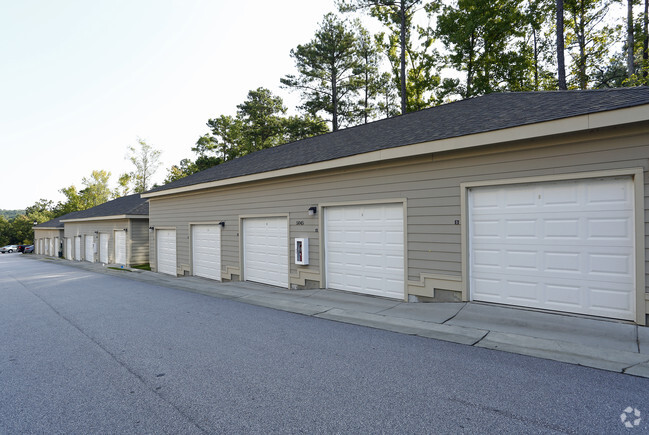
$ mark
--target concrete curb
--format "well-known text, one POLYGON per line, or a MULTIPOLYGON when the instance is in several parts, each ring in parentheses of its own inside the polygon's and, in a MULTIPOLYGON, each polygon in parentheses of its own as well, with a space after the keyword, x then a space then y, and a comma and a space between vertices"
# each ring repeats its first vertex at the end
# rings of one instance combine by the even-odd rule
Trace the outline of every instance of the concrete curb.
MULTIPOLYGON (((136 269, 113 270, 96 263, 79 263, 63 260, 59 264, 97 273, 145 282, 173 289, 190 292, 323 319, 467 345, 541 358, 642 377, 649 378, 649 354, 641 353, 641 344, 649 339, 649 328, 642 328, 637 341, 638 353, 605 347, 605 340, 600 348, 564 340, 559 336, 553 339, 480 328, 478 323, 473 326, 448 324, 462 309, 456 306, 441 313, 432 313, 435 304, 431 304, 431 321, 424 320, 426 311, 415 312, 408 309, 409 305, 404 303, 383 309, 377 314, 381 304, 370 296, 350 295, 347 299, 344 292, 323 289, 317 292, 332 292, 325 297, 311 301, 309 296, 263 285, 239 283, 222 283, 194 278, 173 277, 136 269), (368 311, 358 311, 363 305, 359 297, 374 300, 374 304, 368 304, 368 311)), ((59 259, 36 256, 28 258, 53 263, 59 259)))
POLYGON ((476 346, 495 350, 499 350, 574 364, 623 373, 630 367, 648 361, 649 356, 635 353, 606 349, 599 349, 574 343, 544 339, 508 333, 490 331, 476 346))

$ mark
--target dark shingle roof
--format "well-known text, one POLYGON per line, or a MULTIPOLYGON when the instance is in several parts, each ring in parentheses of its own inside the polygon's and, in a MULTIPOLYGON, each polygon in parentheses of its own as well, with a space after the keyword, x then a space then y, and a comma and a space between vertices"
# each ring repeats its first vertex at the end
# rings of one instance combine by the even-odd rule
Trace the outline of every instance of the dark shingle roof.
POLYGON ((61 216, 39 224, 34 226, 33 228, 42 229, 54 228, 59 229, 63 229, 64 225, 61 221, 61 220, 67 218, 65 217, 72 214, 71 212, 70 214, 61 216))
POLYGON ((63 220, 80 219, 115 216, 122 215, 137 215, 148 216, 149 204, 146 199, 141 198, 140 194, 133 194, 116 199, 85 210, 73 212, 67 214, 43 223, 37 225, 33 228, 64 228, 63 220))
POLYGON ((447 104, 314 137, 256 152, 224 163, 151 190, 153 192, 281 169, 336 159, 379 150, 526 125, 640 105, 649 104, 649 87, 637 87, 596 90, 505 93, 495 93, 447 104))
POLYGON ((147 199, 141 198, 140 194, 133 194, 112 200, 89 209, 72 213, 62 220, 73 219, 81 219, 122 215, 139 215, 148 216, 149 206, 147 199))

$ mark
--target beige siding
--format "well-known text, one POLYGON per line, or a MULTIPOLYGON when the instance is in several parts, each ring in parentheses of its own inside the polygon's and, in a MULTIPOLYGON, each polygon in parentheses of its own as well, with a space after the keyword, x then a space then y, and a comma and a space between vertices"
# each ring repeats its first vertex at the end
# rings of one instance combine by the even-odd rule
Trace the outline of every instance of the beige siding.
MULTIPOLYGON (((98 260, 99 238, 97 233, 105 233, 109 234, 108 250, 109 263, 114 263, 115 257, 114 231, 119 230, 127 229, 127 260, 129 264, 140 264, 148 262, 148 223, 148 219, 116 219, 112 220, 100 220, 77 222, 65 222, 65 237, 72 238, 76 236, 93 237, 97 247, 96 261, 98 260)), ((81 245, 81 258, 85 260, 84 240, 82 238, 81 245)), ((72 244, 74 251, 74 240, 72 244)))
MULTIPOLYGON (((63 239, 63 230, 51 229, 34 229, 34 245, 36 251, 38 244, 38 240, 42 240, 43 252, 39 252, 39 254, 44 255, 45 247, 44 249, 46 239, 49 244, 49 240, 59 237, 59 244, 63 239)), ((56 256, 57 254, 50 253, 49 251, 48 256, 56 256)), ((65 245, 64 248, 65 251, 65 245)))
POLYGON ((127 242, 130 251, 129 258, 129 265, 134 265, 148 263, 149 261, 149 223, 148 219, 130 219, 130 225, 129 234, 127 237, 127 242))
MULTIPOLYGON (((460 278, 462 269, 461 226, 455 223, 461 219, 460 183, 641 167, 645 171, 649 170, 649 126, 631 128, 605 130, 585 135, 514 143, 405 159, 388 164, 382 163, 212 189, 196 193, 150 198, 150 224, 162 228, 175 227, 177 231, 177 261, 180 274, 189 263, 189 223, 224 221, 222 254, 223 276, 228 279, 227 271, 238 271, 240 254, 239 219, 241 215, 289 214, 291 246, 295 237, 308 237, 310 241, 310 266, 295 266, 291 258, 291 283, 300 285, 303 278, 318 279, 320 272, 320 216, 307 216, 308 207, 320 204, 368 201, 407 200, 407 274, 409 280, 420 281, 424 275, 441 275, 453 280, 460 278)), ((649 205, 649 176, 645 173, 645 191, 649 205)), ((152 265, 155 265, 155 250, 152 243, 152 265)), ((649 211, 644 219, 649 223, 649 211)))

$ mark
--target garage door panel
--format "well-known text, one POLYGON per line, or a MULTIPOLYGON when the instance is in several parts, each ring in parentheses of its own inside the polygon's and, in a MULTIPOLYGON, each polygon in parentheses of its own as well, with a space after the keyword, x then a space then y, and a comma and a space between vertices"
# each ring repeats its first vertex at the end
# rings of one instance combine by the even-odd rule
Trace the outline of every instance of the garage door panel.
POLYGON ((628 208, 633 208, 633 192, 632 185, 624 182, 624 180, 616 180, 617 182, 601 181, 585 186, 585 204, 600 208, 608 205, 613 207, 618 210, 622 205, 628 208))
POLYGON ((221 227, 218 225, 194 225, 192 228, 192 250, 193 274, 199 276, 220 281, 221 279, 221 227))
POLYGON ((93 245, 94 241, 92 236, 86 236, 85 239, 85 253, 84 260, 90 262, 94 262, 94 250, 93 245))
POLYGON ((176 230, 162 230, 156 230, 157 251, 157 271, 163 273, 175 276, 177 275, 176 266, 176 230))
POLYGON ((244 270, 244 276, 247 280, 288 288, 288 270, 289 266, 288 251, 288 236, 287 219, 283 217, 271 217, 269 218, 247 218, 243 220, 244 270))
POLYGON ((403 208, 402 204, 378 204, 376 205, 329 207, 325 208, 325 233, 326 285, 331 288, 403 299, 404 276, 403 208))
POLYGON ((469 194, 470 283, 472 299, 628 319, 635 318, 635 248, 633 198, 633 184, 629 176, 616 179, 582 180, 531 184, 523 186, 495 186, 472 189, 469 194))
POLYGON ((75 236, 75 246, 74 257, 76 261, 81 261, 81 237, 77 236, 76 238, 75 236))
POLYGON ((632 253, 615 255, 611 253, 596 253, 589 256, 589 274, 608 276, 614 276, 621 278, 632 279, 634 267, 632 253))
POLYGON ((593 218, 587 220, 587 231, 588 239, 596 241, 605 240, 612 242, 619 241, 623 243, 630 241, 633 230, 631 218, 615 218, 597 219, 593 218))
POLYGON ((103 263, 108 263, 108 254, 109 248, 108 250, 109 242, 109 234, 105 233, 100 233, 99 239, 100 239, 99 261, 103 263))
POLYGON ((115 264, 126 264, 127 261, 126 256, 126 231, 114 231, 114 240, 115 258, 114 260, 115 264))
POLYGON ((508 298, 515 302, 525 303, 538 301, 539 297, 539 284, 536 282, 531 280, 529 281, 513 280, 508 282, 508 298))

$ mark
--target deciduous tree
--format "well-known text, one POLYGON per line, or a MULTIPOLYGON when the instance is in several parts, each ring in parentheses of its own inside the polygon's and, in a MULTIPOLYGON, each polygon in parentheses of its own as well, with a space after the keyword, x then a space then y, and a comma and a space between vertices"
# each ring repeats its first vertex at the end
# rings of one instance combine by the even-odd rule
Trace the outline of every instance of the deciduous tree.
POLYGON ((152 183, 152 177, 160 166, 160 158, 161 152, 149 145, 142 138, 137 138, 138 147, 128 146, 126 158, 135 166, 135 170, 130 174, 134 185, 133 191, 136 193, 142 193, 148 190, 152 183))
POLYGON ((524 37, 525 17, 519 7, 519 2, 512 0, 459 0, 455 6, 445 5, 438 19, 437 33, 450 50, 449 60, 452 66, 466 73, 465 83, 459 87, 459 93, 465 98, 496 91, 511 90, 521 90, 525 88, 525 75, 531 68, 528 56, 515 45, 516 39, 524 37))

